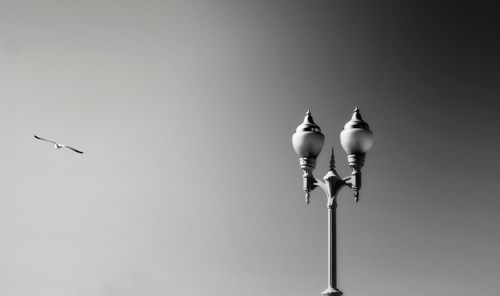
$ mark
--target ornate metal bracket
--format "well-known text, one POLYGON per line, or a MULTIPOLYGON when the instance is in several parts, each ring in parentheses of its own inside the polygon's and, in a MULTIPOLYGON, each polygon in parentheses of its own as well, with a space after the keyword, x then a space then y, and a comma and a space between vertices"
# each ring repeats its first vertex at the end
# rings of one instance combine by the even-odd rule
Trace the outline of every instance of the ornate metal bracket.
POLYGON ((306 203, 309 204, 309 192, 313 190, 317 187, 320 187, 325 192, 327 199, 327 205, 329 208, 337 206, 337 196, 339 191, 345 186, 353 189, 356 202, 359 202, 359 189, 361 185, 361 174, 358 166, 354 167, 351 175, 344 178, 341 178, 336 171, 335 166, 334 150, 332 149, 329 170, 323 179, 324 181, 314 177, 310 171, 304 174, 304 189, 306 192, 306 203))

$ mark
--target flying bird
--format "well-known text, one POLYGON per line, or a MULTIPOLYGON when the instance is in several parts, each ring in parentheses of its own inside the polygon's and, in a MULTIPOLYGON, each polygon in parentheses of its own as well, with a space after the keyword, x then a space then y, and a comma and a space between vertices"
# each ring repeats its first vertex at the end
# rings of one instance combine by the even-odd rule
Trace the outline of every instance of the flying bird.
POLYGON ((78 153, 83 154, 83 152, 72 147, 65 145, 60 144, 54 141, 46 139, 39 137, 36 135, 34 135, 34 138, 40 140, 49 142, 54 144, 54 146, 56 149, 67 148, 73 151, 78 153))

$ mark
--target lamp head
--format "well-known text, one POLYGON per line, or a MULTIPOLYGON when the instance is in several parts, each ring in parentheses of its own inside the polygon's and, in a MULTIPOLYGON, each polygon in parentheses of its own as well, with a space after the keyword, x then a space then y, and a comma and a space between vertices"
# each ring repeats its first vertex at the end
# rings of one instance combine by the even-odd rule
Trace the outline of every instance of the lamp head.
POLYGON ((361 187, 361 169, 364 165, 365 155, 369 150, 373 143, 373 134, 370 130, 368 124, 362 120, 358 107, 356 107, 350 121, 346 123, 343 130, 341 131, 340 136, 341 144, 348 156, 348 162, 352 170, 351 176, 349 180, 350 186, 353 189, 356 202, 359 200, 359 191, 361 187))
POLYGON ((345 124, 344 129, 341 131, 340 136, 341 144, 343 148, 348 155, 364 155, 368 152, 372 145, 374 141, 373 134, 370 130, 368 125, 361 117, 358 107, 356 107, 352 116, 351 120, 345 124))
POLYGON ((300 158, 316 159, 320 153, 324 144, 324 137, 319 126, 315 124, 310 111, 308 110, 305 116, 303 123, 298 126, 296 130, 292 137, 292 142, 294 149, 300 158))
POLYGON ((292 137, 292 143, 295 151, 299 157, 299 163, 303 173, 303 189, 306 193, 305 199, 307 204, 309 204, 309 192, 314 189, 315 180, 312 173, 316 165, 316 158, 320 153, 324 144, 324 135, 322 134, 319 126, 315 124, 310 111, 308 110, 302 124, 298 126, 292 137))

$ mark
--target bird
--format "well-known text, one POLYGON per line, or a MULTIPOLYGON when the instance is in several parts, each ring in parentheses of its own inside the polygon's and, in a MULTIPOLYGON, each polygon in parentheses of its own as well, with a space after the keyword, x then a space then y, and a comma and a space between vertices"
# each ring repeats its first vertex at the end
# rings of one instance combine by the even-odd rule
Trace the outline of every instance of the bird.
POLYGON ((49 142, 54 144, 54 147, 57 149, 66 148, 71 150, 77 153, 83 154, 84 152, 81 151, 69 146, 60 144, 54 141, 46 139, 39 137, 36 135, 34 135, 34 138, 40 140, 49 142))

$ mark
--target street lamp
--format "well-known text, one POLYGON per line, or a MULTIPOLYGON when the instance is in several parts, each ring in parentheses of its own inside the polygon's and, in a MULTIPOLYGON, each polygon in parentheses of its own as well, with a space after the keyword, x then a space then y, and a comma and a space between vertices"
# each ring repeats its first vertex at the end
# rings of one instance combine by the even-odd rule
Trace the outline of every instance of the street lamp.
POLYGON ((333 149, 331 156, 329 170, 322 181, 314 177, 312 173, 316 165, 316 159, 322 149, 324 142, 324 137, 319 126, 315 124, 309 109, 302 124, 298 126, 292 138, 293 148, 300 157, 299 163, 303 173, 303 188, 305 192, 305 199, 307 204, 309 204, 310 198, 310 192, 317 187, 323 189, 327 196, 328 216, 328 243, 328 288, 321 294, 331 296, 339 296, 343 294, 337 287, 336 232, 336 220, 337 194, 345 185, 354 191, 354 197, 357 203, 359 200, 359 192, 361 185, 361 169, 364 164, 365 155, 371 147, 373 143, 373 134, 370 130, 368 124, 362 120, 358 107, 356 107, 350 121, 346 123, 340 134, 341 145, 347 154, 348 163, 352 170, 351 175, 341 179, 335 169, 335 163, 333 149))

